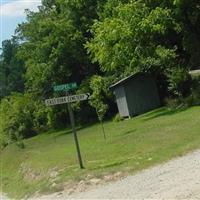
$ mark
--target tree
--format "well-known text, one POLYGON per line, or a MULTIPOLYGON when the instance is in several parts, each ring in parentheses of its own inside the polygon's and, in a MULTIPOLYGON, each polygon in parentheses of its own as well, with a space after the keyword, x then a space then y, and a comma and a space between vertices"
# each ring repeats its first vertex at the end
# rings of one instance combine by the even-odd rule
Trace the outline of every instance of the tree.
POLYGON ((81 0, 63 1, 65 0, 55 1, 45 0, 40 7, 38 12, 34 13, 34 12, 27 11, 27 22, 23 23, 17 28, 18 38, 24 42, 21 46, 19 55, 25 61, 27 70, 26 75, 26 86, 28 90, 36 93, 36 96, 46 97, 48 95, 52 94, 51 87, 53 82, 57 84, 74 81, 80 83, 86 77, 94 73, 98 66, 92 64, 88 58, 87 53, 84 47, 84 43, 92 36, 88 31, 94 19, 97 18, 97 11, 100 1, 96 0, 87 0, 83 1, 81 0))
POLYGON ((17 51, 19 47, 19 45, 14 38, 10 40, 7 40, 3 41, 2 46, 2 52, 0 62, 0 99, 12 93, 13 92, 23 92, 24 90, 24 81, 23 76, 25 72, 24 64, 22 60, 17 57, 17 51))
MULTIPOLYGON (((19 25, 17 29, 17 36, 21 44, 20 48, 18 52, 18 56, 25 61, 26 68, 25 81, 26 91, 32 94, 33 98, 43 100, 46 98, 52 97, 58 95, 53 93, 52 84, 60 84, 72 82, 77 82, 79 86, 83 80, 87 79, 95 73, 99 73, 98 65, 92 64, 87 54, 87 50, 83 46, 91 36, 90 32, 88 30, 92 24, 94 19, 98 18, 97 11, 104 1, 94 0, 43 0, 38 12, 33 12, 27 11, 27 21, 19 25)), ((66 109, 64 107, 54 108, 55 115, 62 118, 67 115, 61 115, 58 113, 67 113, 66 109)))
POLYGON ((20 146, 22 139, 31 137, 37 134, 42 130, 42 131, 46 130, 46 127, 52 127, 53 121, 54 119, 52 115, 52 109, 46 106, 39 101, 35 101, 30 94, 13 93, 11 96, 8 96, 3 99, 0 104, 0 117, 1 121, 0 126, 0 145, 6 145, 13 142, 18 142, 20 146))
POLYGON ((186 53, 185 58, 188 62, 191 68, 198 68, 200 65, 200 56, 199 58, 200 50, 200 25, 199 27, 200 19, 200 2, 197 0, 174 0, 174 5, 176 6, 175 10, 177 19, 183 28, 182 31, 182 40, 183 48, 185 49, 186 53))
POLYGON ((143 3, 139 1, 134 1, 131 3, 116 7, 114 15, 109 18, 107 18, 101 22, 96 22, 93 26, 92 32, 94 37, 86 46, 92 58, 93 62, 99 62, 101 69, 109 74, 115 73, 117 76, 130 74, 131 72, 138 71, 145 71, 161 69, 166 65, 170 66, 174 64, 174 58, 176 57, 175 50, 176 52, 175 46, 168 44, 165 38, 170 31, 175 33, 179 31, 180 28, 173 18, 172 15, 171 10, 167 9, 158 8, 151 10, 143 3))
POLYGON ((114 76, 118 79, 139 71, 152 73, 156 76, 163 97, 167 96, 167 87, 169 83, 168 78, 169 71, 175 71, 179 69, 186 69, 193 68, 198 65, 199 59, 199 28, 198 24, 200 19, 199 16, 199 2, 197 1, 174 0, 168 1, 157 1, 145 0, 139 1, 135 0, 126 2, 127 1, 121 1, 117 3, 111 0, 109 0, 106 8, 98 21, 95 22, 91 30, 93 37, 86 45, 91 58, 94 63, 99 63, 102 72, 103 72, 108 76, 114 76), (109 5, 113 5, 117 5, 110 9, 109 5))
POLYGON ((103 133, 104 135, 104 139, 106 139, 105 131, 104 129, 103 122, 105 115, 108 110, 109 107, 108 106, 105 102, 105 98, 109 96, 110 94, 109 90, 109 85, 107 85, 111 82, 107 80, 109 79, 103 78, 100 76, 94 75, 91 79, 90 83, 90 87, 92 90, 93 91, 90 102, 91 106, 95 108, 98 118, 102 126, 103 133))

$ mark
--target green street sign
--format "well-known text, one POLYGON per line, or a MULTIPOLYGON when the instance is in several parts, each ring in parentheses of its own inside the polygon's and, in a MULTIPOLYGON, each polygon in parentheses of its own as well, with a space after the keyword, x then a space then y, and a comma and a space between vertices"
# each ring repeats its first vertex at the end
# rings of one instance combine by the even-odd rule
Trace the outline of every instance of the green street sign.
POLYGON ((60 85, 57 85, 53 87, 54 92, 67 91, 68 91, 72 90, 77 89, 78 85, 77 87, 77 83, 73 82, 73 83, 64 84, 60 85))

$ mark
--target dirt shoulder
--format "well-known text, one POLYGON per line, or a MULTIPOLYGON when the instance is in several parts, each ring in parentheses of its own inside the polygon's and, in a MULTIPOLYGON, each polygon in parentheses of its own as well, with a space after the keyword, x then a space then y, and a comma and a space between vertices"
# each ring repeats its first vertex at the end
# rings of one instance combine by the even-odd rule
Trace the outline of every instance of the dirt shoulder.
POLYGON ((83 199, 123 199, 127 198, 132 199, 144 199, 148 198, 155 199, 200 199, 200 150, 198 150, 185 156, 172 160, 164 164, 148 169, 144 170, 136 175, 130 176, 114 182, 109 183, 105 185, 100 185, 86 191, 70 195, 68 192, 57 193, 50 195, 37 198, 40 199, 83 199))
POLYGON ((4 195, 5 194, 0 193, 0 200, 9 200, 9 198, 4 195))

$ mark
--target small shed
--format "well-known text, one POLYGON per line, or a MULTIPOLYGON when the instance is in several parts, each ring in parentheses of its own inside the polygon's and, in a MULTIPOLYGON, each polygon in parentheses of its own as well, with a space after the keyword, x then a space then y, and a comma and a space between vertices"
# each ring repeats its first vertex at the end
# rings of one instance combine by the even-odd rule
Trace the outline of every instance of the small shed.
POLYGON ((150 74, 146 73, 137 73, 135 74, 125 78, 114 84, 110 87, 113 91, 116 97, 116 100, 119 112, 121 117, 131 117, 147 112, 156 108, 160 107, 160 101, 157 88, 155 81, 150 74))

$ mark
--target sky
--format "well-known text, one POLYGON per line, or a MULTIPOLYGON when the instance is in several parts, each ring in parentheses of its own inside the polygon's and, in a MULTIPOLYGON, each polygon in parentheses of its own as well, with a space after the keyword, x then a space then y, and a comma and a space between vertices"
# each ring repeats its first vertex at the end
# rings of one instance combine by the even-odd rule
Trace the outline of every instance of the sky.
POLYGON ((0 46, 1 48, 2 41, 6 39, 10 39, 13 34, 14 36, 15 29, 19 23, 20 23, 26 20, 24 11, 25 9, 29 9, 33 11, 37 11, 37 6, 41 4, 41 0, 0 0, 0 46))

